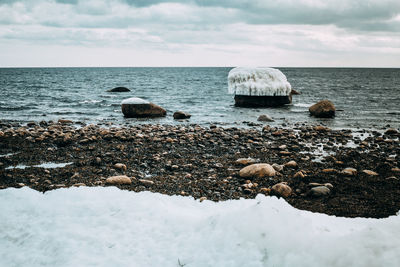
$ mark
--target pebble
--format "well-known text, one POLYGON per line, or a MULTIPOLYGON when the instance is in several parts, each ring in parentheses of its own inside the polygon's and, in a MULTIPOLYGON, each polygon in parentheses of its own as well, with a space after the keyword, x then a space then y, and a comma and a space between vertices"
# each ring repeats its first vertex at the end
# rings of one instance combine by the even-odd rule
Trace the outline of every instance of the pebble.
POLYGON ((326 169, 323 169, 322 172, 325 173, 336 173, 337 171, 337 170, 330 168, 326 169))
POLYGON ((111 185, 116 185, 131 184, 131 178, 125 175, 121 175, 119 176, 113 176, 106 179, 106 184, 111 185))
POLYGON ((353 176, 357 175, 357 170, 353 168, 345 168, 342 172, 342 174, 348 175, 349 176, 353 176))
POLYGON ((127 166, 124 164, 120 163, 116 163, 115 165, 114 163, 114 168, 120 169, 124 171, 128 170, 127 169, 127 166))
POLYGON ((297 173, 292 177, 297 178, 304 178, 305 176, 303 172, 301 171, 297 171, 299 172, 295 172, 297 173))
POLYGON ((284 164, 285 167, 294 168, 296 168, 298 166, 296 162, 297 161, 291 160, 293 161, 290 161, 284 164))
POLYGON ((260 189, 260 193, 262 193, 266 195, 270 195, 271 191, 271 189, 270 188, 266 188, 264 187, 260 189))
POLYGON ((204 202, 202 201, 207 200, 207 198, 206 197, 202 197, 198 200, 201 202, 204 202))
POLYGON ((154 184, 154 182, 150 180, 144 179, 139 179, 138 181, 143 184, 147 186, 155 185, 154 184))
POLYGON ((313 187, 310 191, 310 195, 317 197, 329 195, 330 193, 330 189, 328 187, 324 186, 316 186, 318 187, 313 187))
POLYGON ((287 197, 291 195, 292 191, 291 187, 286 184, 288 183, 284 182, 280 182, 282 183, 274 184, 276 185, 272 186, 271 191, 273 193, 276 195, 283 197, 287 197))
POLYGON ((378 176, 379 174, 373 171, 369 170, 363 170, 362 172, 368 175, 373 176, 378 176))
POLYGON ((245 178, 258 177, 258 178, 275 176, 276 172, 274 168, 269 164, 265 163, 261 163, 257 164, 253 164, 246 167, 240 170, 239 175, 240 177, 245 178))
POLYGON ((273 122, 274 120, 268 115, 263 114, 265 115, 260 115, 257 120, 258 121, 269 122, 273 122))
POLYGON ((235 164, 240 165, 246 165, 253 164, 258 162, 258 160, 251 158, 240 158, 236 160, 235 163, 235 164))
POLYGON ((275 162, 272 166, 277 172, 281 172, 283 170, 284 166, 285 165, 280 165, 276 163, 275 162))
POLYGON ((84 183, 74 183, 76 184, 71 185, 75 187, 86 186, 86 184, 84 183))

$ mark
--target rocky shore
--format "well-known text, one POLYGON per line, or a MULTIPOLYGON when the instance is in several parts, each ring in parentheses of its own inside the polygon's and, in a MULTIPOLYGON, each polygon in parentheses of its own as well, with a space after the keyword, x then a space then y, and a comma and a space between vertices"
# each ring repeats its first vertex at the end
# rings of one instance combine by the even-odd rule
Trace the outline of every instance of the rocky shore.
POLYGON ((290 129, 258 126, 248 129, 239 128, 203 127, 196 125, 175 126, 171 125, 142 125, 123 127, 92 125, 74 126, 68 119, 57 122, 29 123, 25 126, 6 122, 0 122, 0 189, 27 186, 42 192, 59 188, 75 186, 117 186, 124 190, 157 192, 170 195, 177 194, 202 200, 207 199, 216 201, 242 198, 253 198, 258 194, 276 195, 283 198, 296 208, 340 216, 381 218, 396 214, 400 209, 400 185, 399 142, 400 134, 397 129, 389 129, 383 132, 371 131, 332 130, 323 126, 299 125, 290 129))

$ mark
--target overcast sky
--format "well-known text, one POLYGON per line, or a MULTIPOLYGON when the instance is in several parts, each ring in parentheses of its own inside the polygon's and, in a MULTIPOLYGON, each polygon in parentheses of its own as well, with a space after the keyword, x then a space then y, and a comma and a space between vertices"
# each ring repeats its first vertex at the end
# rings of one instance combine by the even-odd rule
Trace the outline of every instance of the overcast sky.
POLYGON ((0 67, 29 66, 240 66, 323 66, 400 67, 400 0, 253 0, 249 1, 231 0, 110 0, 0 0, 0 67))

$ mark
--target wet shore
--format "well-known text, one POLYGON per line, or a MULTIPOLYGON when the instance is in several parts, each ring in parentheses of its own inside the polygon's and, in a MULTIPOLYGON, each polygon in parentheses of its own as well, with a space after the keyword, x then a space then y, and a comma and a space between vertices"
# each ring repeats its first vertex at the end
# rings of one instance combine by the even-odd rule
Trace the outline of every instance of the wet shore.
POLYGON ((397 129, 388 129, 382 132, 370 131, 333 130, 323 126, 298 125, 289 129, 257 125, 250 129, 192 125, 179 126, 167 125, 147 125, 108 127, 93 125, 74 126, 67 120, 51 123, 30 123, 24 126, 5 122, 0 123, 0 189, 27 186, 42 192, 59 188, 75 186, 110 186, 110 177, 126 175, 130 182, 113 185, 125 190, 157 192, 170 195, 176 194, 215 201, 244 198, 254 198, 257 194, 280 195, 296 208, 340 216, 381 218, 396 214, 400 209, 400 166, 398 156, 400 151, 399 140, 400 134, 397 129), (241 169, 254 163, 267 163, 273 166, 276 172, 273 176, 244 178, 239 174, 241 169), (270 188, 279 183, 284 183, 292 189, 289 195, 282 194, 270 188))

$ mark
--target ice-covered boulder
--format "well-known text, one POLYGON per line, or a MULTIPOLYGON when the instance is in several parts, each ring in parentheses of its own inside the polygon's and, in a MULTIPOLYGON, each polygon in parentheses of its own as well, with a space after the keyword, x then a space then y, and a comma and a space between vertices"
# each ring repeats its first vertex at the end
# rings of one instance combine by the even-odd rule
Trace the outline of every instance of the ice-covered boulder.
POLYGON ((158 117, 165 116, 166 114, 166 110, 161 107, 146 100, 140 98, 132 97, 134 98, 129 98, 122 101, 121 105, 122 111, 125 117, 131 118, 150 117, 158 117))
POLYGON ((272 68, 256 68, 238 67, 231 70, 228 75, 228 88, 230 93, 235 95, 235 105, 245 107, 254 107, 277 106, 291 103, 292 90, 291 86, 286 77, 280 70, 272 68))

